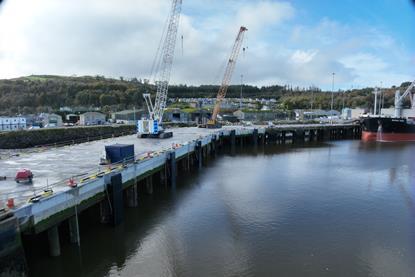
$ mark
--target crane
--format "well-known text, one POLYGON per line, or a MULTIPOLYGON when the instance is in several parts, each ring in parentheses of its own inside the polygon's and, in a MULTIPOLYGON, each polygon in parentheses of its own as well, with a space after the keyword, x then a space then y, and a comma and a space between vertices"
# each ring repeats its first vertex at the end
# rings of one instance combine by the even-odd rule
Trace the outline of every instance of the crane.
POLYGON ((207 127, 210 128, 217 128, 221 127, 217 121, 217 117, 219 113, 221 104, 226 95, 236 63, 244 37, 244 33, 248 30, 245 26, 241 26, 233 46, 232 49, 231 54, 226 67, 224 76, 216 98, 216 102, 213 110, 211 118, 208 122, 207 127))
POLYGON ((153 104, 150 93, 143 94, 144 99, 149 113, 148 119, 142 119, 137 121, 137 131, 138 137, 161 138, 167 138, 172 136, 173 132, 165 132, 162 126, 163 115, 166 107, 168 88, 174 57, 175 48, 182 4, 182 0, 173 0, 171 6, 170 13, 167 24, 167 29, 165 33, 163 33, 161 41, 162 45, 160 49, 161 43, 159 46, 154 63, 157 65, 155 82, 156 88, 156 96, 154 104, 153 104))
POLYGON ((414 109, 415 107, 415 100, 413 94, 412 96, 412 92, 415 86, 415 81, 413 81, 402 95, 400 95, 400 91, 398 90, 396 91, 395 96, 395 117, 401 117, 402 115, 402 111, 403 101, 408 95, 411 103, 411 108, 414 109))

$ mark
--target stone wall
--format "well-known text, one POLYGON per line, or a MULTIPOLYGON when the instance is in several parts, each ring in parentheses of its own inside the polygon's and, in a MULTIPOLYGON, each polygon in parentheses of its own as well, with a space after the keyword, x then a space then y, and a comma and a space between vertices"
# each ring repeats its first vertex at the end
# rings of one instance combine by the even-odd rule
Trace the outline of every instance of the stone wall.
POLYGON ((61 145, 84 142, 87 141, 110 137, 131 134, 135 132, 135 125, 119 125, 117 126, 102 126, 80 127, 54 128, 46 129, 24 130, 0 133, 0 149, 19 149, 40 146, 58 144, 56 145, 61 145))

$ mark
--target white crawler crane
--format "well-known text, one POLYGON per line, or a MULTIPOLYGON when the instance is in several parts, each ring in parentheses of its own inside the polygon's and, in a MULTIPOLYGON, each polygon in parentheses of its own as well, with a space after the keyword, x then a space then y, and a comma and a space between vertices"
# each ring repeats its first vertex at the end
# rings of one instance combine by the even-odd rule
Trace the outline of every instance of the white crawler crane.
POLYGON ((143 138, 147 137, 152 138, 165 138, 172 137, 173 133, 171 132, 165 132, 162 126, 163 113, 164 113, 166 106, 169 81, 174 58, 175 47, 176 43, 182 3, 182 0, 173 0, 168 21, 167 29, 161 40, 162 46, 157 53, 154 64, 156 65, 156 74, 155 83, 157 90, 154 105, 151 99, 151 95, 147 93, 143 94, 149 114, 147 119, 138 120, 137 125, 137 133, 138 137, 143 138))

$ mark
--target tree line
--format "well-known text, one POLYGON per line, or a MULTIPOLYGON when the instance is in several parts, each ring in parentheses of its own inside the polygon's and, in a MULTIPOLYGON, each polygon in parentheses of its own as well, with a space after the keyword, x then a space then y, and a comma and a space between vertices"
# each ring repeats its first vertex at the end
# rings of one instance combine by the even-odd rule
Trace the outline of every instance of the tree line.
MULTIPOLYGON (((23 114, 42 112, 50 112, 65 106, 72 107, 84 107, 88 109, 92 107, 99 107, 105 112, 122 110, 134 107, 139 108, 143 106, 143 93, 151 93, 155 96, 155 87, 141 80, 134 78, 129 80, 108 78, 101 76, 67 77, 61 76, 37 75, 12 79, 0 80, 0 114, 4 115, 23 114)), ((243 98, 275 98, 282 109, 307 109, 312 108, 329 109, 331 102, 331 93, 322 91, 316 87, 302 88, 294 88, 280 85, 257 87, 258 86, 243 85, 242 90, 243 98)), ((363 88, 334 93, 334 109, 340 109, 344 107, 353 107, 373 108, 373 88, 363 88)), ((169 87, 169 98, 210 98, 216 96, 219 86, 211 85, 191 86, 180 85, 169 87)), ((395 88, 384 89, 384 107, 393 106, 395 88)), ((240 98, 241 85, 229 86, 227 97, 232 98, 240 98)), ((409 85, 409 81, 400 85, 402 90, 409 85)))

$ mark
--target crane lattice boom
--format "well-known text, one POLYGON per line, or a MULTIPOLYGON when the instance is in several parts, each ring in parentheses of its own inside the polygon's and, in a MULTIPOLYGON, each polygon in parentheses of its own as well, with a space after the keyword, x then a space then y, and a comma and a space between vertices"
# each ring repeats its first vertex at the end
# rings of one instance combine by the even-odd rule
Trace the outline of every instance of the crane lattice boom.
POLYGON ((167 27, 167 31, 163 41, 163 46, 160 53, 160 67, 157 73, 155 80, 157 91, 156 97, 154 105, 152 103, 149 94, 143 95, 145 99, 150 116, 150 119, 156 120, 160 123, 162 122, 162 118, 166 107, 168 88, 172 66, 173 64, 175 48, 182 4, 182 0, 173 0, 167 27))
POLYGON ((221 103, 225 97, 236 63, 240 50, 243 40, 244 34, 248 29, 242 26, 239 31, 231 52, 230 58, 229 58, 223 79, 217 95, 216 101, 212 115, 211 120, 216 121, 217 116, 220 110, 221 103))

